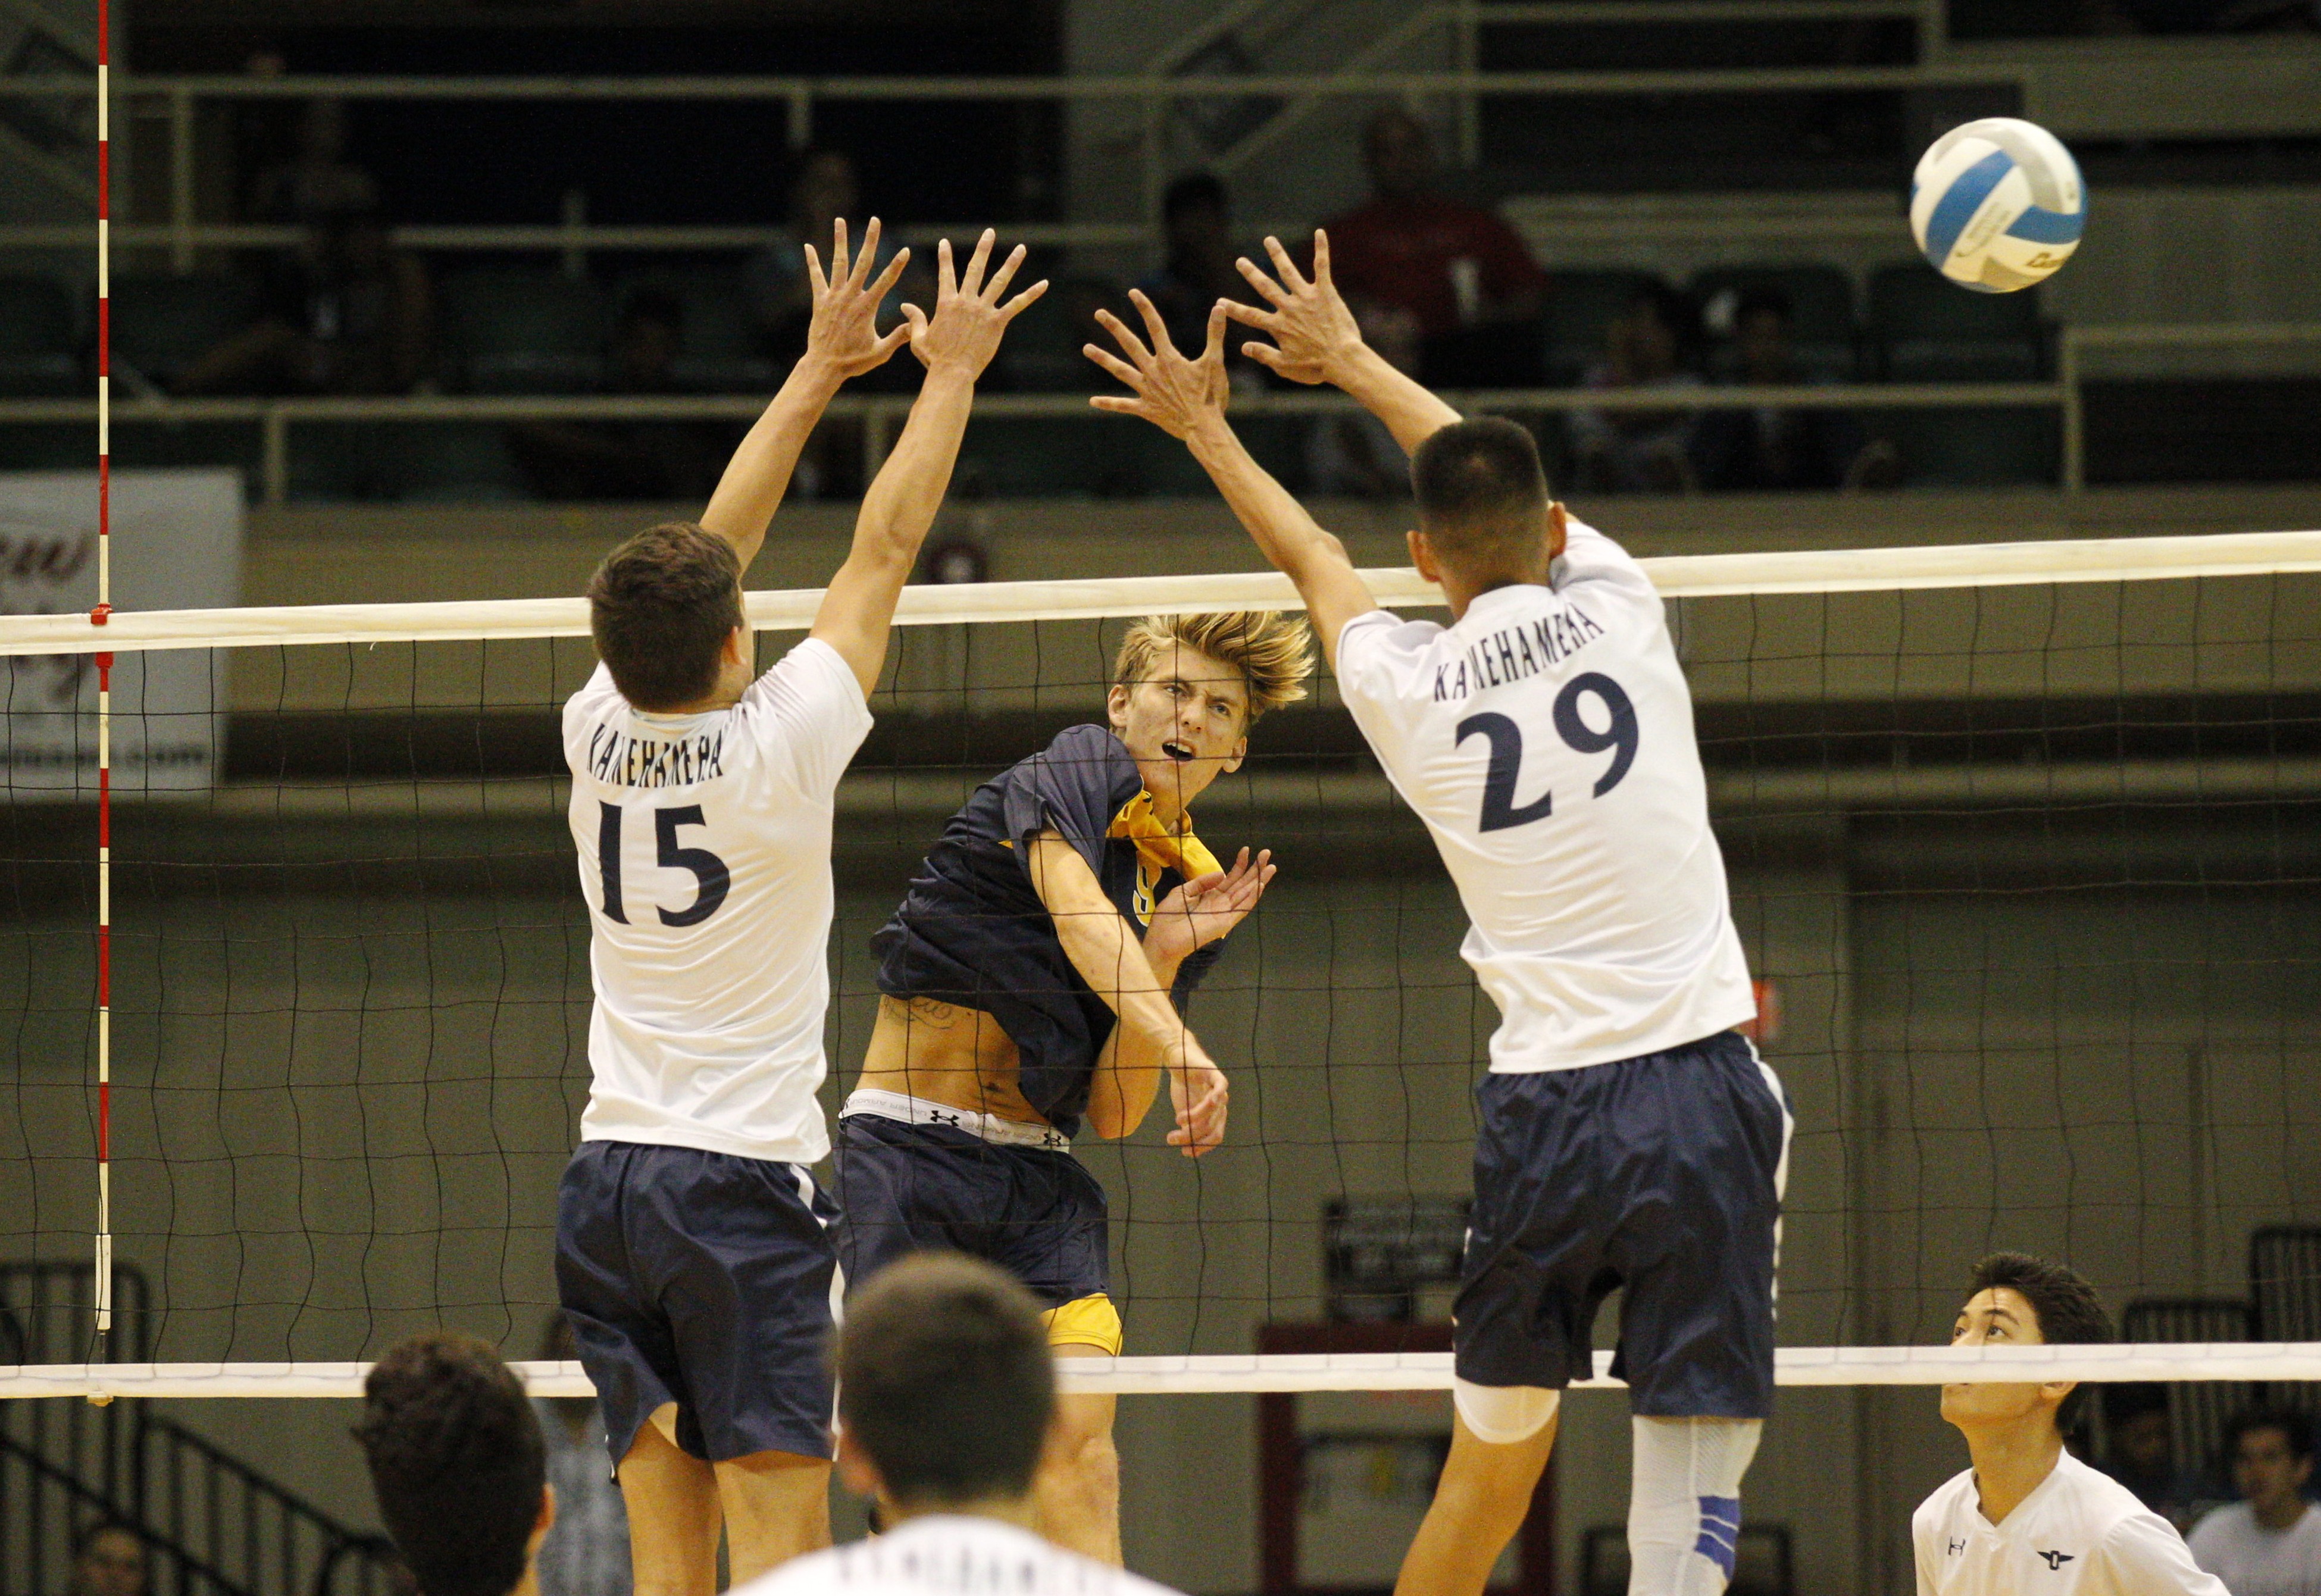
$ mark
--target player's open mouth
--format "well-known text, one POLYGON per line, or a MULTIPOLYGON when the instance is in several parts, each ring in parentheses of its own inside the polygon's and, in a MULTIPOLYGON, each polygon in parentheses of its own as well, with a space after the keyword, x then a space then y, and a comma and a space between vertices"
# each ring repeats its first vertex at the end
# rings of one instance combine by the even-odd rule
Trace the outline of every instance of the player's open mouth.
POLYGON ((1189 762, 1196 757, 1193 749, 1179 741, 1170 740, 1161 743, 1161 752, 1171 760, 1180 762, 1189 762))

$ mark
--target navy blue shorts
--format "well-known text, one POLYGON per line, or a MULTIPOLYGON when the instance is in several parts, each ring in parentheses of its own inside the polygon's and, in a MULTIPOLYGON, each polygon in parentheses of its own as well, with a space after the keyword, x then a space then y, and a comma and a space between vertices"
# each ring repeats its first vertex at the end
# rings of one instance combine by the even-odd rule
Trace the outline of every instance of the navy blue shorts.
POLYGON ((1776 1265, 1791 1113, 1779 1080, 1739 1035, 1728 1032, 1662 1053, 1570 1071, 1488 1075, 1478 1090, 1480 1126, 1474 1168, 1474 1199, 1455 1316, 1456 1373, 1476 1385, 1559 1388, 1590 1373, 1593 1319, 1607 1294, 1625 1287, 1614 1373, 1630 1382, 1632 1411, 1645 1417, 1766 1418, 1772 1401, 1776 1265))
POLYGON ((887 1263, 916 1250, 952 1250, 981 1257, 1015 1275, 1046 1309, 1108 1292, 1108 1215, 1106 1195, 1096 1179, 1069 1152, 991 1144, 964 1130, 855 1113, 841 1119, 836 1138, 834 1187, 839 1205, 838 1249, 850 1288, 866 1281, 887 1263))
POLYGON ((579 1145, 560 1183, 556 1268, 560 1296, 602 1408, 609 1452, 616 1467, 656 1409, 677 1403, 676 1441, 687 1453, 715 1463, 771 1451, 831 1457, 834 1390, 826 1358, 835 1316, 834 1208, 802 1166, 671 1146, 591 1140, 579 1145))

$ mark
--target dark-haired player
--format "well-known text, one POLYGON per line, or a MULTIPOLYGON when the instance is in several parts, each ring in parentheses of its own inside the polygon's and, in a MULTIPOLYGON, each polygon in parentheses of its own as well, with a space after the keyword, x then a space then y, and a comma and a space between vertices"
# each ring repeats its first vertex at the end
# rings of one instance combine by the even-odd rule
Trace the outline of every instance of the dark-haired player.
POLYGON ((554 1493, 546 1482, 543 1436, 523 1385, 489 1345, 471 1336, 436 1330, 419 1334, 390 1349, 366 1375, 364 1416, 353 1433, 365 1455, 381 1518, 423 1596, 537 1596, 532 1559, 555 1518, 554 1493))
MULTIPOLYGON (((1051 1343, 1064 1355, 1117 1355, 1124 1330, 1109 1291, 1106 1194, 1069 1145, 1083 1124, 1105 1138, 1133 1133, 1168 1078, 1179 1121, 1168 1140, 1195 1156, 1217 1145, 1225 1123, 1226 1082, 1179 1016, 1223 937, 1254 907, 1274 872, 1267 853, 1223 870, 1194 834, 1188 807, 1216 778, 1242 762, 1251 723, 1268 709, 1302 697, 1312 665, 1304 622, 1268 612, 1145 617, 1129 629, 1117 658, 1106 724, 1067 727, 1043 750, 982 785, 946 825, 891 921, 873 938, 881 1001, 859 1083, 842 1113, 836 1170, 841 1257, 851 1281, 868 1281, 889 1260, 927 1247, 985 1256, 1026 1283, 1045 1309, 1051 1343)), ((1065 1398, 1062 1442, 1040 1486, 1044 1531, 1060 1543, 1115 1564, 1120 1561, 1113 1397, 1082 1393, 1065 1398)))
MULTIPOLYGON (((2226 1596, 2225 1586, 2198 1567, 2174 1528, 2124 1486, 2069 1454, 2063 1437, 2079 1424, 2089 1393, 2073 1381, 1959 1382, 1942 1387, 1940 1414, 1967 1439, 1971 1465, 1928 1497, 1913 1517, 1918 1596, 2226 1596)), ((1979 1262, 1950 1339, 1953 1347, 2099 1344, 2111 1340, 2111 1323, 2090 1283, 2066 1266, 2021 1254, 1998 1253, 1979 1262)))
POLYGON ((834 1351, 840 1393, 839 1470, 849 1488, 878 1502, 884 1534, 797 1560, 751 1588, 751 1596, 1161 1596, 1164 1588, 1056 1546, 1039 1535, 1033 1482, 1044 1450, 1059 1440, 1053 1362, 1038 1302, 1025 1288, 992 1264, 957 1254, 930 1253, 898 1261, 852 1297, 834 1351))
POLYGON ((874 314, 905 257, 871 281, 876 222, 851 269, 841 223, 827 279, 809 251, 815 300, 806 354, 734 456, 700 521, 647 530, 610 553, 589 585, 593 633, 604 664, 566 707, 562 733, 573 782, 569 816, 592 930, 591 1095, 560 1196, 557 1279, 582 1363, 598 1392, 629 1514, 637 1596, 710 1596, 722 1520, 734 1577, 744 1580, 826 1541, 832 1388, 822 1358, 838 1286, 829 1207, 806 1171, 830 1146, 821 1108, 834 787, 871 723, 865 697, 878 678, 895 605, 943 496, 979 377, 1010 321, 1045 285, 1000 303, 1024 252, 1020 248, 986 281, 989 232, 957 279, 944 243, 933 316, 906 306, 906 325, 879 337, 874 314), (906 429, 863 499, 850 554, 827 588, 808 637, 758 676, 740 587, 814 424, 842 379, 877 367, 906 340, 927 370, 906 429))
POLYGON ((1269 240, 1279 281, 1240 262, 1271 308, 1217 306, 1199 359, 1180 356, 1142 302, 1152 348, 1107 315, 1125 356, 1087 351, 1135 392, 1094 403, 1152 421, 1188 443, 1266 555, 1304 596, 1347 705, 1396 789, 1428 825, 1471 923, 1461 951, 1502 1013, 1481 1088, 1471 1224, 1455 1312, 1454 1440, 1432 1506, 1400 1572, 1401 1596, 1474 1596, 1525 1516, 1552 1446, 1561 1387, 1589 1369, 1592 1320, 1608 1293, 1625 1288, 1616 1366, 1630 1383, 1634 1452, 1628 1531, 1637 1596, 1713 1596, 1734 1571, 1741 1482, 1772 1400, 1774 1263, 1790 1117, 1779 1082, 1734 1028, 1755 1011, 1706 798, 1688 696, 1655 590, 1633 559, 1551 499, 1530 435, 1504 421, 1467 422, 1368 348, 1330 277, 1327 239, 1317 234, 1312 282, 1269 240), (1335 383, 1367 406, 1411 454, 1419 525, 1408 539, 1418 570, 1442 587, 1453 623, 1404 622, 1379 609, 1342 547, 1252 460, 1224 417, 1221 366, 1227 314, 1273 334, 1244 351, 1293 380, 1335 383))

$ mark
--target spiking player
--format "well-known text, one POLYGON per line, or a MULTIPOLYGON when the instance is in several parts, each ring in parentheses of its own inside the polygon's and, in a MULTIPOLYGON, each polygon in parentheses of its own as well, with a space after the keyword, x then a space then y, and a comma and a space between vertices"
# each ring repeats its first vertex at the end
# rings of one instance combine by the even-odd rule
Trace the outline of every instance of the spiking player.
POLYGON ((878 677, 896 601, 943 496, 980 375, 1009 323, 1046 285, 1001 301, 1025 253, 1020 247, 985 281, 994 236, 987 231, 960 278, 943 243, 933 316, 905 306, 906 324, 879 337, 875 309, 904 268, 906 251, 870 281, 879 227, 874 220, 851 268, 844 223, 836 227, 829 277, 808 248, 815 301, 807 351, 735 454, 699 523, 654 527, 612 552, 589 584, 593 634, 604 664, 566 707, 562 734, 573 777, 570 816, 592 926, 591 1096, 560 1197, 557 1266, 560 1297, 601 1404, 629 1515, 637 1596, 711 1596, 722 1518, 736 1582, 826 1542, 833 1389, 823 1360, 837 1289, 830 1208, 805 1168, 829 1151, 821 1108, 834 788, 872 721, 865 699, 878 677), (759 547, 805 442, 841 382, 878 366, 906 341, 927 370, 906 429, 862 502, 850 556, 829 584, 808 638, 754 681, 739 580, 759 547))
POLYGON ((1398 1596, 1473 1596, 1524 1518, 1552 1443, 1561 1387, 1589 1368, 1592 1319, 1609 1290, 1625 1286, 1617 1365, 1631 1384, 1634 1452, 1629 1537, 1636 1596, 1714 1596, 1733 1573, 1741 1483, 1771 1400, 1774 1270, 1789 1117, 1780 1085, 1732 1027, 1753 1016, 1753 999, 1707 810, 1688 692, 1652 583, 1623 551, 1552 502, 1530 435, 1503 420, 1465 421, 1368 349, 1330 278, 1326 238, 1317 233, 1312 282, 1269 240, 1279 280, 1240 262, 1268 306, 1217 306, 1199 359, 1180 356, 1140 297, 1151 347, 1106 315, 1126 358, 1088 348, 1135 397, 1098 396, 1097 406, 1147 418, 1188 442, 1265 554, 1304 595, 1348 707, 1394 785, 1432 832, 1471 923, 1461 951, 1502 1012, 1479 1100, 1474 1204, 1456 1311, 1453 1443, 1434 1502, 1400 1572, 1398 1596), (1342 547, 1252 460, 1224 419, 1221 359, 1227 315, 1273 335, 1244 351, 1295 381, 1334 383, 1365 405, 1411 453, 1419 524, 1408 541, 1418 570, 1443 588, 1453 624, 1405 623, 1379 609, 1342 547))
MULTIPOLYGON (((1227 1082, 1181 1019, 1179 1008, 1275 873, 1269 854, 1245 850, 1224 871, 1192 831, 1189 806, 1218 777, 1242 763, 1250 725, 1266 710, 1303 697, 1311 665, 1305 623, 1266 613, 1145 618, 1132 627, 1118 655, 1105 725, 1079 725, 978 789, 946 825, 892 920, 873 939, 881 1000, 859 1083, 842 1112, 836 1169, 842 1264, 857 1283, 908 1251, 948 1248, 985 1257, 1024 1281, 1042 1305, 1059 1356, 1117 1355, 1124 1330, 1109 1292, 1106 1194, 1069 1149, 1082 1123, 1105 1138, 1133 1133, 1168 1078, 1178 1122, 1168 1141, 1196 1157, 1219 1145, 1226 1119, 1227 1082)), ((1083 1555, 1119 1564, 1117 1457, 1111 1439, 1114 1398, 1079 1393, 1060 1399, 1060 1442, 1034 1490, 1044 1534, 1083 1555)))

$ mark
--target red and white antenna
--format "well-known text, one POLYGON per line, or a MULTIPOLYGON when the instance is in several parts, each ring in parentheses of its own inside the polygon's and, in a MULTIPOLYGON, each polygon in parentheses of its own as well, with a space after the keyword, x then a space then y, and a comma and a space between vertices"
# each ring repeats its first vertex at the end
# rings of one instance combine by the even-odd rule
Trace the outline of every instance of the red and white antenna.
MULTIPOLYGON (((110 1206, 110 1005, 112 968, 110 937, 110 678, 114 654, 101 650, 95 654, 98 673, 97 735, 97 976, 96 1064, 97 1086, 97 1201, 95 1240, 95 1333, 91 1362, 108 1362, 113 1315, 113 1242, 110 1206)), ((110 308, 109 0, 97 0, 97 250, 96 303, 98 505, 97 531, 97 601, 90 617, 93 626, 105 626, 110 617, 110 308)))

